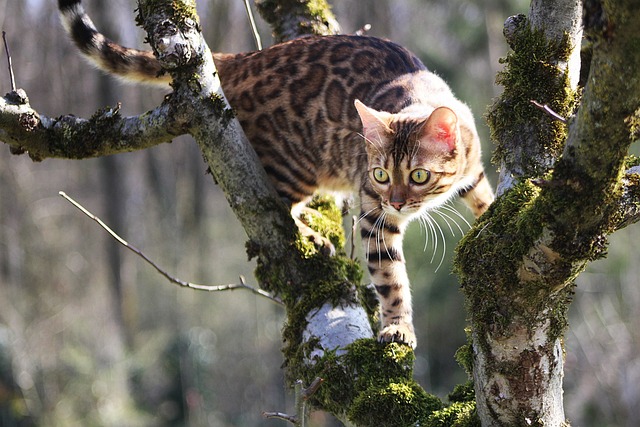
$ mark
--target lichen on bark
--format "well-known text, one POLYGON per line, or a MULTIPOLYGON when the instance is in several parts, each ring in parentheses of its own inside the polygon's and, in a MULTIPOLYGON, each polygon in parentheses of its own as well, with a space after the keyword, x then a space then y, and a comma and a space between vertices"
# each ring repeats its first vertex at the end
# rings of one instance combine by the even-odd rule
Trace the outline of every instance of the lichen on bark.
POLYGON ((489 210, 472 228, 457 249, 456 270, 460 278, 471 323, 473 366, 479 415, 487 425, 565 425, 562 397, 563 356, 562 337, 567 325, 567 311, 573 294, 574 280, 590 261, 606 254, 606 236, 624 222, 620 218, 635 210, 630 194, 634 186, 633 173, 625 172, 630 160, 626 155, 630 142, 637 137, 635 124, 640 98, 637 73, 629 73, 640 65, 640 53, 637 48, 638 30, 627 17, 638 12, 638 2, 599 3, 596 35, 591 35, 593 49, 589 73, 581 99, 577 99, 575 67, 568 76, 570 63, 580 42, 579 32, 572 27, 560 32, 562 23, 574 25, 582 12, 580 3, 568 0, 554 3, 532 2, 532 8, 544 6, 546 15, 568 13, 571 19, 557 19, 551 32, 537 13, 536 27, 523 17, 508 22, 507 37, 514 51, 505 60, 507 66, 497 80, 506 86, 504 93, 494 104, 488 117, 497 146, 495 160, 502 169, 499 196, 489 210), (547 105, 567 119, 566 125, 530 105, 531 99, 547 105), (620 208, 623 198, 630 211, 620 208))
POLYGON ((257 0, 256 5, 261 15, 272 27, 274 39, 279 42, 306 35, 323 35, 336 34, 340 32, 339 25, 331 11, 329 4, 324 0, 257 0))

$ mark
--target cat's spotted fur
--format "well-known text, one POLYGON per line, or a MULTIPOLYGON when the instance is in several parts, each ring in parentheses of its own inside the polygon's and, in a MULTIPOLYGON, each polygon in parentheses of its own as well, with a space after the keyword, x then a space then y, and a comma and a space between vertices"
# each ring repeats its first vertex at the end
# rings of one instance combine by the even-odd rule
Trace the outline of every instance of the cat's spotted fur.
MULTIPOLYGON (((361 202, 361 233, 371 278, 380 296, 382 322, 381 341, 401 341, 415 347, 410 289, 402 249, 403 234, 408 222, 460 194, 476 216, 482 214, 493 200, 493 193, 484 175, 480 157, 480 146, 471 111, 457 100, 443 80, 428 71, 416 56, 394 43, 371 37, 350 36, 302 37, 258 52, 235 54, 213 54, 224 92, 279 194, 291 204, 294 215, 318 189, 358 192, 361 202)), ((59 0, 59 6, 65 26, 82 52, 102 69, 130 80, 167 84, 167 77, 160 77, 160 66, 151 53, 122 47, 108 40, 96 30, 78 0, 59 0)), ((296 220, 302 231, 310 235, 308 227, 296 220)))

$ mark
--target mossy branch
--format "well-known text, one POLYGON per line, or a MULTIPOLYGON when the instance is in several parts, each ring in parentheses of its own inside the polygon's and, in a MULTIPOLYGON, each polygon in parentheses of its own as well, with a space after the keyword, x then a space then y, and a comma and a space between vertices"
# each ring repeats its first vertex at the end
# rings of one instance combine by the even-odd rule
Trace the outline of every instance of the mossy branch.
POLYGON ((637 139, 640 107, 640 51, 637 47, 640 31, 633 19, 640 11, 638 1, 607 2, 593 1, 587 9, 587 35, 593 42, 593 54, 586 86, 580 100, 576 91, 577 67, 569 65, 575 62, 582 11, 580 2, 563 0, 556 2, 533 2, 529 19, 522 16, 508 19, 505 33, 513 50, 504 61, 508 66, 497 78, 506 89, 490 111, 488 119, 497 148, 494 159, 501 167, 500 196, 459 245, 456 263, 472 324, 474 375, 479 414, 485 423, 493 425, 519 425, 530 419, 546 425, 561 425, 565 422, 562 401, 562 337, 567 325, 567 314, 575 279, 590 261, 606 254, 606 235, 638 219, 637 170, 628 170, 627 153, 631 143, 637 139), (538 101, 568 119, 568 126, 533 107, 530 100, 538 101))
POLYGON ((0 98, 0 139, 11 147, 12 153, 17 154, 27 153, 35 162, 50 158, 83 159, 145 149, 169 141, 180 133, 171 125, 170 106, 166 104, 139 116, 123 117, 119 112, 119 107, 113 108, 108 107, 97 111, 89 120, 70 115, 53 118, 40 114, 30 106, 26 93, 20 88, 0 98))
POLYGON ((634 166, 627 170, 624 177, 621 181, 622 185, 617 214, 613 216, 618 220, 613 226, 618 230, 640 221, 640 166, 634 166))
POLYGON ((340 32, 340 28, 326 0, 256 0, 256 5, 258 10, 261 15, 272 27, 275 40, 280 42, 302 36, 309 35, 324 35, 337 34, 340 32))

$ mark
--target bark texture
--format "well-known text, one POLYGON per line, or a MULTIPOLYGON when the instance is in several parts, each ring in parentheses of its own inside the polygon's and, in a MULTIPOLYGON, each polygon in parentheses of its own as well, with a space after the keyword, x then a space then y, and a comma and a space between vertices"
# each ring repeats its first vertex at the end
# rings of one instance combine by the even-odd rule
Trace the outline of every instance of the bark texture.
POLYGON ((478 411, 484 426, 538 425, 566 425, 562 397, 563 359, 562 341, 575 278, 590 261, 606 254, 606 236, 620 227, 637 220, 636 169, 625 170, 629 144, 637 138, 630 123, 635 122, 640 104, 637 69, 640 52, 637 44, 640 31, 631 18, 640 11, 638 1, 608 2, 586 2, 585 30, 593 43, 593 57, 584 93, 574 117, 574 106, 578 104, 575 91, 579 73, 575 63, 581 39, 579 30, 582 5, 573 0, 555 2, 533 1, 529 17, 520 16, 506 21, 505 34, 514 51, 506 58, 507 68, 497 79, 506 87, 504 93, 492 108, 488 118, 498 147, 495 160, 501 165, 500 196, 486 215, 478 222, 459 246, 457 264, 472 325, 473 368, 478 411), (532 106, 530 100, 545 104, 569 119, 568 126, 532 106))
POLYGON ((331 11, 328 3, 324 0, 257 0, 256 5, 261 15, 272 27, 275 40, 279 42, 306 35, 329 34, 337 34, 341 31, 339 25, 331 11))

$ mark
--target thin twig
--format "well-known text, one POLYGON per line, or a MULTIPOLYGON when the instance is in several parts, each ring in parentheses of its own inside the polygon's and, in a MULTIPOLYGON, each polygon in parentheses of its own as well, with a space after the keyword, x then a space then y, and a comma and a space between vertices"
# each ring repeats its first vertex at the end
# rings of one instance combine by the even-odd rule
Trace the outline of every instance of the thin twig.
POLYGON ((14 74, 12 67, 12 63, 11 56, 9 50, 8 44, 6 38, 6 32, 2 30, 2 34, 6 53, 8 62, 9 73, 11 82, 11 91, 15 91, 16 89, 14 74))
POLYGON ((316 392, 324 381, 325 380, 317 376, 312 383, 308 387, 304 387, 302 380, 297 380, 295 384, 296 415, 292 415, 279 412, 263 412, 262 415, 265 418, 275 418, 287 421, 298 427, 307 427, 308 425, 309 408, 306 401, 316 392))
POLYGON ((548 114, 556 120, 566 123, 567 119, 554 111, 547 105, 545 104, 541 104, 534 100, 530 100, 531 105, 532 104, 539 109, 540 109, 548 114))
POLYGON ((352 216, 351 233, 351 238, 350 259, 354 261, 355 253, 355 239, 357 227, 357 216, 352 216))
POLYGON ((252 287, 246 284, 244 277, 240 275, 240 284, 231 284, 214 286, 197 284, 181 280, 170 275, 142 252, 122 238, 103 222, 100 218, 93 214, 65 193, 60 190, 59 194, 73 205, 85 215, 97 223, 115 239, 119 243, 139 256, 170 282, 182 287, 209 292, 239 289, 246 289, 257 295, 265 297, 278 304, 283 305, 283 302, 278 298, 271 295, 266 291, 252 287))
POLYGON ((249 21, 256 46, 257 50, 262 50, 262 45, 260 36, 258 32, 254 17, 250 5, 249 0, 244 0, 245 8, 249 21))
POLYGON ((262 415, 264 418, 271 419, 281 419, 285 421, 287 421, 295 425, 298 425, 298 420, 296 416, 278 412, 263 412, 262 415))
POLYGON ((317 391, 324 381, 324 379, 319 377, 316 377, 312 383, 306 388, 305 387, 302 391, 302 399, 307 400, 314 395, 316 391, 317 391))
POLYGON ((371 24, 365 24, 365 25, 355 32, 354 35, 358 36, 362 36, 363 35, 371 29, 371 24))

